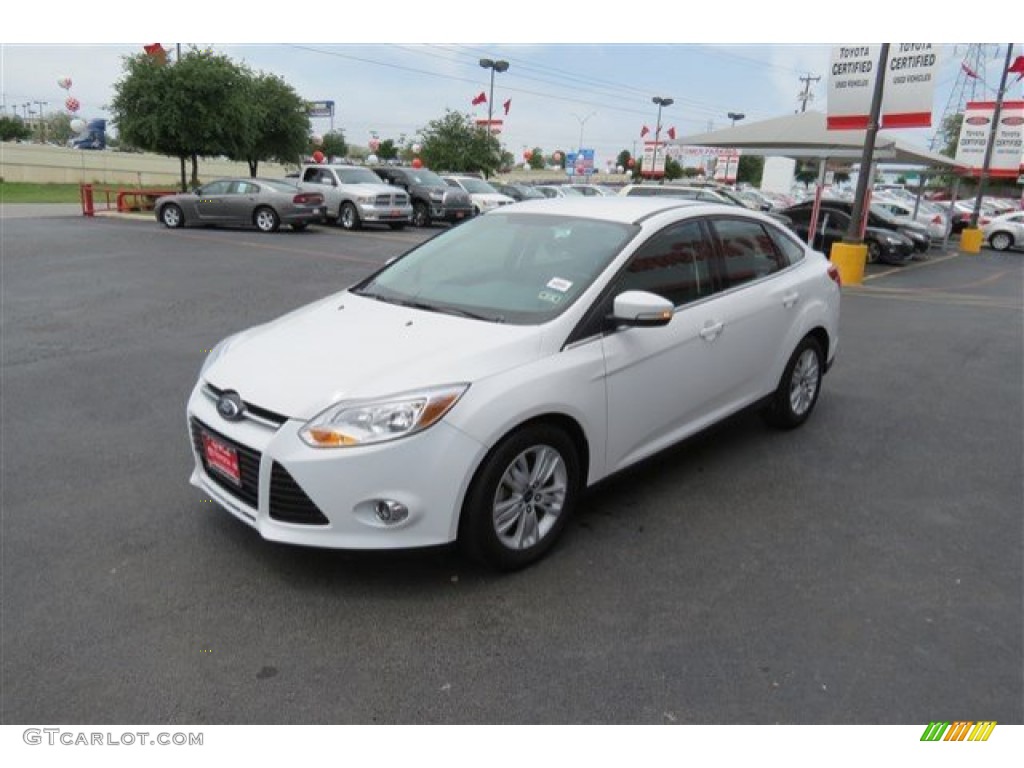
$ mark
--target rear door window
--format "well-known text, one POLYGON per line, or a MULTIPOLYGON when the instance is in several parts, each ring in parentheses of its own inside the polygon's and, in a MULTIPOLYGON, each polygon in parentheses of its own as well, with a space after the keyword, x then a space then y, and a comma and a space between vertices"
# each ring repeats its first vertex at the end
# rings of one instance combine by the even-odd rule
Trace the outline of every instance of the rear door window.
POLYGON ((771 237, 760 222, 737 219, 721 218, 712 220, 712 226, 717 236, 721 257, 719 262, 722 278, 723 288, 729 289, 777 272, 786 266, 771 237))

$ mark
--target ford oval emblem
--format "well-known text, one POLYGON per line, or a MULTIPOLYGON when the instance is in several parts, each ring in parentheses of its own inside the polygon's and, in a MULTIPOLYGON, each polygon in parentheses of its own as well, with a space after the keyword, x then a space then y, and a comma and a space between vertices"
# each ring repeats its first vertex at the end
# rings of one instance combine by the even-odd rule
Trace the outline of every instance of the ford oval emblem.
POLYGON ((986 125, 990 122, 990 118, 983 116, 973 116, 966 118, 965 122, 971 125, 986 125))
POLYGON ((244 415, 245 405, 238 393, 234 391, 224 391, 218 399, 216 407, 219 415, 226 420, 234 422, 242 419, 244 415))

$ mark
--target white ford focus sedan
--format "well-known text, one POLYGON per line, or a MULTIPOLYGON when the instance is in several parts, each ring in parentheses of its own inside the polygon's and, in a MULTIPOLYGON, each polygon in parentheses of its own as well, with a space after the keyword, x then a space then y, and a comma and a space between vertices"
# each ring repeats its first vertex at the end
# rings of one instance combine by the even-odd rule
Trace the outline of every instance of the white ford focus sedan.
POLYGON ((267 539, 302 545, 351 549, 414 548, 458 541, 470 555, 501 570, 522 567, 540 558, 553 545, 587 487, 751 405, 761 408, 769 422, 784 428, 799 426, 811 413, 837 349, 840 296, 839 273, 825 258, 766 215, 744 209, 663 198, 607 197, 526 202, 506 207, 446 232, 416 247, 360 283, 306 307, 223 340, 209 353, 186 408, 195 461, 191 483, 267 539))

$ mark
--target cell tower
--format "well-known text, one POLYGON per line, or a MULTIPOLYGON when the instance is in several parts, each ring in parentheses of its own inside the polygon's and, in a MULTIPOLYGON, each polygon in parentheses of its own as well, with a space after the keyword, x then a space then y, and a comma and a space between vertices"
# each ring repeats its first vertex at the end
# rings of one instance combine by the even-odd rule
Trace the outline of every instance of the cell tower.
POLYGON ((994 46, 990 44, 970 44, 965 46, 956 46, 953 53, 954 58, 961 57, 961 63, 954 86, 944 109, 939 123, 929 145, 929 149, 936 152, 941 151, 952 137, 947 134, 946 128, 949 117, 963 113, 967 102, 982 99, 986 96, 986 58, 991 56, 994 46))

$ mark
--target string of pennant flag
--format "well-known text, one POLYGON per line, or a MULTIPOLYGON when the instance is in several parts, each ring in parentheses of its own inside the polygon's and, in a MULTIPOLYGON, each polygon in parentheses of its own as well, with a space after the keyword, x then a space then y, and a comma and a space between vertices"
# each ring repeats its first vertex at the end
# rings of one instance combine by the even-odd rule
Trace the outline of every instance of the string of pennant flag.
MULTIPOLYGON (((676 136, 676 130, 674 126, 672 126, 665 132, 670 140, 675 140, 676 136)), ((642 138, 648 135, 652 131, 648 126, 644 125, 640 132, 640 137, 642 138)), ((659 131, 660 133, 660 126, 659 131)))
MULTIPOLYGON (((473 106, 478 106, 487 103, 488 100, 485 92, 482 91, 470 101, 473 106)), ((504 111, 506 117, 509 113, 511 105, 511 97, 502 104, 504 111)))

